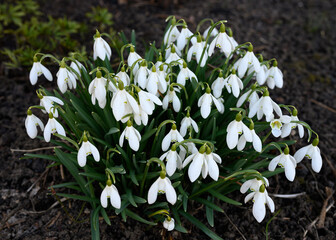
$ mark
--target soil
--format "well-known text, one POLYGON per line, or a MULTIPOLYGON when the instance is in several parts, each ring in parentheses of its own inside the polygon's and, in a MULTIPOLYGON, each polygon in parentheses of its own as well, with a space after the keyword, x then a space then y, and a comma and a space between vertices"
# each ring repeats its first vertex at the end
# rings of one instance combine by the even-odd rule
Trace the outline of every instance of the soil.
MULTIPOLYGON (((334 29, 336 22, 336 4, 331 1, 315 0, 300 1, 294 0, 277 1, 273 0, 252 1, 242 0, 231 1, 225 0, 217 1, 213 0, 205 1, 186 1, 164 8, 164 4, 151 1, 131 1, 128 5, 120 6, 114 1, 98 1, 100 6, 108 8, 114 16, 115 28, 129 36, 132 29, 136 30, 138 42, 161 41, 165 27, 164 21, 167 16, 172 15, 186 19, 190 29, 194 30, 197 22, 205 18, 212 18, 216 20, 228 19, 227 26, 231 27, 238 42, 251 41, 258 52, 262 53, 265 59, 276 57, 284 75, 285 86, 270 93, 276 102, 297 105, 300 119, 307 121, 320 137, 320 147, 324 163, 319 175, 311 171, 310 161, 305 160, 297 166, 297 177, 293 183, 288 182, 283 174, 270 180, 269 193, 287 194, 298 193, 306 193, 300 197, 289 199, 273 197, 277 209, 281 211, 271 222, 267 228, 270 239, 335 239, 336 235, 334 195, 327 202, 327 189, 335 190, 336 124, 336 56, 335 49, 336 33, 334 29), (322 212, 326 213, 323 227, 318 227, 318 219, 322 212), (325 201, 328 211, 322 210, 325 201)), ((83 204, 78 201, 64 201, 62 207, 48 189, 50 185, 62 182, 61 168, 52 168, 46 171, 47 162, 38 159, 28 160, 20 160, 26 150, 49 146, 39 140, 30 140, 26 134, 24 124, 27 107, 37 103, 35 88, 30 85, 28 78, 28 70, 12 73, 13 77, 1 76, 0 101, 1 126, 0 131, 0 239, 90 239, 90 225, 88 221, 74 223, 63 209, 67 209, 70 216, 78 216, 83 204)), ((251 203, 238 207, 222 204, 225 214, 216 213, 214 231, 224 239, 265 239, 266 223, 272 216, 268 210, 266 218, 260 225, 254 220, 251 211, 251 203)), ((112 221, 112 227, 101 221, 101 239, 160 239, 164 235, 160 227, 151 228, 130 219, 125 224, 118 215, 112 221)), ((97 4, 93 1, 76 1, 57 0, 48 2, 39 1, 44 13, 57 17, 65 15, 71 19, 80 20, 84 18, 84 13, 97 4)), ((174 239, 209 239, 202 232, 185 221, 184 226, 191 232, 187 235, 175 231, 164 236, 174 239)), ((85 205, 79 220, 88 219, 90 212, 85 205)), ((206 219, 204 212, 200 211, 195 215, 205 223, 206 219)), ((231 196, 237 200, 243 202, 243 196, 237 192, 231 196)), ((297 147, 308 144, 302 140, 297 147)), ((44 150, 39 153, 47 152, 52 150, 44 150)))

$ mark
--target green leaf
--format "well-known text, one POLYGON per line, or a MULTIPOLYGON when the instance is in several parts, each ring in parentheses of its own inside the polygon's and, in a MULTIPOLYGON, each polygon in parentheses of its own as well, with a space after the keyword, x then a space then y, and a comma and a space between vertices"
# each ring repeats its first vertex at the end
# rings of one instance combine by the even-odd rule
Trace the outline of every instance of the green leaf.
POLYGON ((118 128, 114 127, 110 128, 110 129, 105 135, 105 136, 110 135, 116 133, 120 131, 118 128))
POLYGON ((91 212, 90 216, 91 228, 91 236, 92 240, 100 240, 99 222, 99 211, 101 207, 99 206, 91 212))
POLYGON ((214 189, 210 189, 208 192, 215 197, 222 201, 226 202, 230 204, 237 205, 242 205, 241 203, 227 197, 219 193, 215 190, 214 189))
POLYGON ((214 203, 202 198, 198 197, 194 199, 196 200, 194 201, 196 201, 207 206, 208 207, 216 211, 223 213, 224 211, 224 210, 215 204, 214 203))
POLYGON ((99 203, 101 202, 97 199, 92 198, 90 197, 79 195, 71 194, 61 193, 57 193, 55 194, 61 197, 71 198, 72 199, 84 201, 94 203, 92 202, 99 203))
POLYGON ((106 176, 107 175, 98 173, 92 172, 83 172, 79 173, 79 175, 88 177, 102 182, 106 181, 106 176))
POLYGON ((25 156, 20 158, 20 159, 24 159, 39 158, 48 160, 52 161, 59 162, 58 158, 55 156, 51 155, 37 154, 32 154, 28 153, 23 155, 25 156))
POLYGON ((126 208, 125 210, 125 214, 130 217, 137 221, 150 225, 154 226, 158 224, 157 223, 151 222, 141 217, 135 213, 130 210, 126 208))
POLYGON ((103 217, 106 223, 111 226, 111 222, 104 208, 101 208, 100 210, 101 214, 103 217))

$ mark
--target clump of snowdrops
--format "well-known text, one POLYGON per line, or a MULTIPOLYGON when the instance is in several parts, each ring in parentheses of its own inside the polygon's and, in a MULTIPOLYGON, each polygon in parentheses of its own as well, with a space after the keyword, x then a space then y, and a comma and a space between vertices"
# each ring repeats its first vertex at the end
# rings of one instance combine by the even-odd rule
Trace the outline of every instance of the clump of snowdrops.
POLYGON ((311 160, 312 169, 318 173, 322 166, 318 136, 306 123, 299 120, 298 111, 294 106, 277 103, 270 97, 269 89, 283 88, 283 76, 276 59, 266 60, 259 54, 255 54, 251 43, 237 43, 230 28, 225 27, 226 21, 201 21, 194 33, 190 31, 185 21, 172 16, 167 19, 168 25, 160 48, 156 48, 153 42, 142 57, 136 51, 134 33, 130 44, 121 33, 125 45, 120 49, 112 50, 107 40, 109 35, 97 32, 94 36, 93 58, 85 59, 77 53, 59 60, 48 54, 36 53, 29 78, 34 86, 41 75, 51 82, 55 76, 42 64, 47 58, 60 66, 56 74, 58 90, 49 91, 41 87, 36 92, 41 104, 29 107, 25 124, 29 137, 34 139, 41 129, 45 141, 62 147, 54 149, 54 155, 26 154, 27 158, 37 157, 52 161, 51 166, 63 165, 72 176, 73 181, 52 186, 57 195, 88 202, 92 208, 91 214, 92 238, 99 239, 99 216, 103 217, 107 224, 111 224, 109 217, 119 213, 124 221, 129 217, 153 226, 162 224, 167 231, 176 230, 187 233, 183 219, 193 223, 213 239, 221 239, 203 223, 190 213, 195 207, 204 206, 208 224, 213 227, 215 212, 223 212, 221 204, 242 205, 226 195, 239 189, 242 194, 247 193, 244 203, 253 199, 252 214, 259 223, 265 218, 267 206, 272 213, 276 206, 266 190, 269 185, 267 178, 283 172, 289 181, 294 181, 297 164, 307 157, 311 160), (293 153, 288 148, 296 141, 286 139, 297 131, 301 138, 307 133, 310 144, 293 153), (45 113, 45 119, 41 120, 32 113, 39 110, 45 113), (71 188, 71 194, 59 192, 58 188, 71 188), (207 27, 202 35, 199 30, 207 27))

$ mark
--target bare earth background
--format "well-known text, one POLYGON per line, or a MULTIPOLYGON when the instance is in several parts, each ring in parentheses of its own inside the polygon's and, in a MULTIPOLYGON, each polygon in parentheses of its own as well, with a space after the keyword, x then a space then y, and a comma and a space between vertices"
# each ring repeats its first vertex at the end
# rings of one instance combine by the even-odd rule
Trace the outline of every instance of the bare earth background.
MULTIPOLYGON (((324 165, 320 173, 316 174, 311 171, 310 161, 306 160, 298 165, 295 183, 289 183, 283 175, 271 179, 269 192, 283 194, 306 192, 303 196, 293 199, 274 198, 276 210, 282 209, 268 227, 271 239, 336 239, 334 195, 327 202, 328 190, 335 191, 336 123, 336 73, 335 69, 336 63, 335 42, 336 2, 323 0, 291 1, 258 0, 184 1, 167 9, 158 4, 144 1, 132 1, 129 5, 119 6, 113 1, 53 0, 55 1, 39 1, 45 13, 57 17, 65 15, 72 19, 80 21, 91 7, 98 4, 109 9, 113 13, 116 31, 124 31, 128 37, 132 29, 136 30, 138 43, 153 41, 160 42, 165 26, 164 19, 171 14, 185 18, 191 30, 195 30, 196 24, 205 17, 217 20, 227 19, 236 40, 241 43, 249 41, 253 43, 256 51, 262 53, 265 59, 276 57, 284 74, 285 87, 270 92, 276 102, 297 105, 300 119, 308 122, 320 135, 320 147, 323 154, 324 165), (324 226, 318 226, 320 214, 325 215, 324 226), (322 207, 325 202, 328 211, 322 207)), ((10 151, 14 149, 31 149, 48 146, 40 140, 31 141, 25 133, 24 122, 28 106, 38 103, 34 88, 30 84, 28 78, 29 69, 9 77, 1 76, 0 103, 0 239, 90 239, 90 225, 88 221, 73 223, 59 205, 53 206, 57 201, 47 189, 50 185, 62 182, 60 168, 45 171, 45 167, 48 163, 42 160, 19 160, 24 152, 10 151)), ((273 216, 268 212, 265 220, 260 225, 253 219, 250 203, 239 207, 223 205, 226 214, 216 214, 214 231, 225 239, 264 239, 266 223, 273 216)), ((160 239, 162 233, 159 227, 153 229, 131 220, 124 223, 117 215, 112 221, 112 226, 108 226, 101 220, 101 239, 160 239)), ((184 235, 174 232, 169 236, 175 239, 208 239, 203 233, 185 222, 185 226, 192 234, 184 235)), ((76 216, 80 211, 81 203, 77 201, 65 201, 64 205, 72 216, 76 216)), ((195 210, 194 214, 205 223, 205 212, 195 210)), ((230 196, 242 202, 244 197, 238 192, 230 196)), ((89 209, 85 209, 79 220, 88 219, 89 209)), ((86 43, 92 40, 92 35, 87 37, 86 43)), ((307 144, 303 141, 298 145, 302 146, 307 144)), ((68 177, 65 170, 64 175, 68 177)))

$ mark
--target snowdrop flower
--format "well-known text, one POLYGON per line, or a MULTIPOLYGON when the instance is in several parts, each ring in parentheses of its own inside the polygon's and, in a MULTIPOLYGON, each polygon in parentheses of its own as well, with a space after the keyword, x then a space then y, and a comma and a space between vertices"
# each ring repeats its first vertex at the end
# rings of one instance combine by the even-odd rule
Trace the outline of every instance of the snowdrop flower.
POLYGON ((273 66, 268 70, 267 75, 267 79, 266 77, 267 84, 270 89, 274 89, 275 86, 279 88, 282 88, 283 84, 283 75, 281 71, 277 66, 277 61, 274 61, 273 64, 273 66))
POLYGON ((219 48, 225 55, 227 58, 235 48, 238 45, 235 45, 236 43, 232 41, 226 33, 225 30, 225 25, 223 24, 221 24, 220 31, 218 35, 213 39, 209 47, 208 54, 210 56, 213 54, 215 47, 219 48))
POLYGON ((211 90, 209 87, 206 89, 206 93, 203 94, 198 101, 198 107, 200 107, 201 112, 201 116, 205 119, 209 116, 211 111, 211 107, 212 103, 214 103, 218 111, 218 112, 223 113, 224 111, 224 104, 222 103, 222 99, 217 99, 211 94, 211 90))
POLYGON ((130 53, 128 57, 127 62, 128 65, 131 69, 133 66, 133 74, 135 75, 139 68, 139 62, 136 62, 140 59, 142 59, 140 55, 136 53, 133 46, 131 46, 130 49, 130 53))
POLYGON ((165 227, 168 231, 172 231, 175 227, 175 222, 174 218, 172 218, 168 216, 163 223, 164 229, 165 227))
POLYGON ((83 167, 86 165, 87 157, 88 155, 92 154, 93 157, 96 162, 99 162, 100 159, 100 155, 98 150, 93 144, 89 142, 86 136, 84 136, 83 139, 82 145, 79 150, 77 155, 77 159, 79 166, 83 167))
POLYGON ((304 135, 304 129, 302 125, 298 123, 293 122, 295 121, 299 121, 298 117, 297 116, 297 111, 295 108, 292 113, 291 120, 292 121, 288 123, 283 125, 282 128, 282 130, 281 137, 284 138, 290 135, 292 129, 295 129, 293 128, 298 127, 298 130, 300 138, 302 138, 304 135))
POLYGON ((211 150, 208 146, 205 157, 206 155, 206 160, 204 165, 202 168, 202 177, 205 178, 208 174, 213 180, 217 181, 219 176, 219 168, 217 164, 215 163, 221 164, 222 160, 218 154, 211 152, 211 150))
POLYGON ((169 176, 171 176, 175 173, 176 169, 176 168, 181 169, 182 169, 182 161, 180 157, 177 153, 176 148, 177 148, 175 144, 174 144, 170 150, 162 155, 160 158, 161 161, 163 161, 166 159, 167 162, 166 167, 166 171, 169 176))
MULTIPOLYGON (((218 30, 215 28, 214 27, 210 34, 211 37, 214 37, 219 34, 218 30)), ((203 38, 206 39, 208 35, 209 31, 211 28, 211 26, 210 26, 204 31, 203 36, 203 38)))
MULTIPOLYGON (((94 106, 96 101, 96 98, 100 107, 100 108, 104 109, 106 104, 106 91, 107 79, 103 77, 100 71, 97 71, 96 76, 97 77, 93 80, 91 82, 88 88, 88 91, 91 95, 91 101, 94 106)), ((109 84, 109 88, 112 92, 112 86, 111 88, 112 83, 109 84)))
POLYGON ((252 211, 253 215, 258 222, 260 223, 264 218, 266 214, 266 209, 265 205, 267 204, 267 205, 272 213, 274 212, 275 208, 275 206, 273 200, 269 197, 264 185, 261 185, 260 189, 258 191, 252 192, 247 195, 244 200, 245 203, 252 199, 253 197, 253 202, 254 202, 252 211))
POLYGON ((176 22, 175 18, 173 18, 170 26, 166 32, 164 36, 164 44, 167 45, 168 45, 173 42, 179 37, 180 33, 175 24, 176 24, 176 22))
POLYGON ((257 113, 257 117, 259 121, 261 119, 264 114, 267 122, 269 122, 274 118, 273 111, 275 111, 280 117, 282 116, 282 112, 280 107, 269 97, 269 93, 268 90, 266 90, 261 98, 252 106, 250 106, 250 110, 248 116, 249 118, 253 118, 257 113))
POLYGON ((186 117, 183 118, 181 122, 180 132, 183 137, 186 135, 187 131, 188 128, 192 127, 195 132, 198 133, 199 130, 198 127, 197 123, 190 117, 190 114, 188 110, 186 117))
POLYGON ((42 108, 42 112, 45 113, 52 113, 54 117, 58 118, 58 111, 56 107, 55 108, 55 103, 59 104, 60 105, 64 105, 63 101, 56 97, 52 96, 44 96, 40 94, 38 94, 38 96, 40 100, 40 106, 44 107, 44 111, 42 108))
POLYGON ((177 95, 176 96, 176 92, 179 92, 179 89, 171 86, 167 92, 164 98, 163 99, 162 103, 163 103, 162 107, 165 111, 168 107, 168 104, 171 103, 172 103, 174 111, 177 112, 179 112, 181 107, 181 102, 177 95))
POLYGON ((158 93, 159 86, 160 84, 163 89, 165 84, 166 86, 166 82, 164 78, 161 77, 163 76, 159 74, 156 70, 155 65, 154 67, 153 65, 152 70, 149 75, 147 80, 146 89, 147 89, 149 93, 155 94, 159 94, 158 93))
MULTIPOLYGON (((259 85, 263 85, 265 83, 268 76, 268 69, 266 65, 261 65, 259 72, 256 73, 256 79, 259 85)), ((252 67, 251 69, 254 71, 254 70, 252 67)))
POLYGON ((224 80, 222 70, 219 74, 218 78, 212 83, 211 88, 213 92, 213 94, 215 98, 219 98, 222 94, 222 91, 225 86, 230 94, 231 93, 231 89, 229 85, 228 84, 228 78, 225 79, 224 80))
POLYGON ((168 67, 165 65, 161 64, 159 68, 159 73, 158 71, 160 82, 159 80, 158 88, 160 92, 161 93, 165 93, 167 90, 167 88, 169 84, 169 79, 168 77, 167 79, 167 74, 164 68, 165 66, 168 67), (168 81, 166 80, 168 79, 168 81))
POLYGON ((126 73, 125 68, 124 66, 123 66, 120 71, 116 74, 116 77, 123 82, 124 86, 126 86, 130 85, 130 78, 128 74, 126 73))
POLYGON ((111 180, 107 180, 106 186, 103 190, 100 197, 100 200, 102 207, 106 208, 108 204, 107 199, 110 198, 111 205, 115 208, 118 209, 120 209, 121 205, 121 199, 118 191, 116 187, 113 185, 111 180))
POLYGON ((173 123, 171 130, 169 132, 164 138, 162 142, 162 149, 163 151, 167 151, 169 147, 172 142, 182 142, 184 140, 183 138, 177 129, 176 125, 174 124, 173 123))
POLYGON ((66 136, 66 135, 65 131, 63 127, 54 117, 52 113, 49 113, 49 119, 44 129, 44 138, 46 142, 50 142, 51 134, 53 134, 57 132, 59 135, 66 136))
POLYGON ((176 203, 177 197, 175 190, 172 185, 170 179, 165 176, 166 175, 161 173, 159 178, 152 184, 148 192, 148 204, 153 204, 157 199, 157 197, 158 193, 166 195, 167 201, 173 205, 176 203))
MULTIPOLYGON (((237 99, 240 93, 240 90, 242 90, 244 86, 243 87, 243 82, 241 80, 236 74, 236 72, 234 68, 231 73, 226 80, 228 84, 226 85, 227 87, 228 89, 228 86, 231 88, 233 94, 237 99)), ((231 91, 228 90, 229 94, 231 91)))
POLYGON ((64 61, 63 60, 60 64, 60 68, 56 75, 57 77, 57 84, 60 90, 63 94, 67 91, 67 88, 72 89, 72 88, 75 89, 76 87, 76 80, 75 75, 66 68, 66 65, 64 61))
POLYGON ((30 81, 32 85, 35 85, 37 82, 38 77, 42 75, 43 74, 47 80, 52 81, 53 79, 51 72, 44 66, 40 63, 42 62, 38 62, 36 57, 34 57, 34 62, 31 70, 29 76, 30 81))
MULTIPOLYGON (((77 73, 78 73, 80 76, 81 72, 80 70, 82 69, 85 73, 86 71, 85 67, 78 61, 76 60, 74 61, 72 61, 70 65, 70 69, 71 68, 77 73)), ((77 75, 75 73, 74 75, 75 79, 77 79, 77 75)))
POLYGON ((107 56, 108 61, 109 60, 110 60, 112 53, 111 49, 107 42, 103 39, 98 31, 97 31, 95 35, 93 49, 93 56, 94 60, 96 60, 98 56, 103 62, 107 56))
MULTIPOLYGON (((252 143, 253 147, 257 152, 261 152, 262 150, 262 143, 259 137, 256 133, 254 129, 254 123, 252 122, 249 127, 250 134, 248 134, 247 139, 249 139, 249 135, 253 136, 252 137, 252 139, 250 139, 252 143)), ((247 141, 245 136, 245 132, 243 132, 243 133, 240 137, 238 141, 237 147, 237 151, 238 149, 240 151, 244 149, 247 141)))
POLYGON ((227 128, 227 132, 226 141, 229 148, 230 149, 232 149, 236 147, 238 143, 238 138, 240 134, 244 134, 244 140, 250 142, 254 141, 253 140, 251 131, 242 121, 242 116, 239 112, 236 116, 235 120, 231 121, 227 128))
POLYGON ((264 183, 265 182, 267 188, 269 185, 269 183, 267 178, 263 177, 264 182, 261 180, 256 179, 256 178, 248 180, 241 185, 240 191, 242 194, 245 193, 249 190, 255 192, 259 191, 260 188, 264 183))
POLYGON ((149 115, 151 115, 153 112, 155 108, 155 104, 160 105, 161 107, 162 103, 161 100, 153 94, 150 93, 139 89, 137 89, 138 93, 139 101, 142 108, 144 112, 145 112, 149 115))
POLYGON ((283 152, 278 156, 272 159, 270 163, 269 162, 268 170, 270 171, 274 171, 277 165, 281 166, 285 170, 285 174, 286 178, 290 181, 293 181, 295 177, 296 172, 295 169, 297 164, 295 159, 293 156, 289 155, 289 150, 288 145, 283 152))
POLYGON ((165 57, 168 58, 171 53, 172 49, 174 48, 177 55, 180 57, 182 56, 182 53, 181 52, 173 42, 171 45, 170 43, 170 46, 166 48, 165 53, 165 57))
POLYGON ((239 78, 243 78, 249 67, 253 66, 256 73, 260 71, 260 63, 258 59, 255 56, 253 52, 253 47, 251 44, 248 48, 248 50, 245 55, 240 61, 238 67, 238 74, 239 78))
POLYGON ((252 85, 252 89, 249 90, 240 97, 237 102, 236 106, 238 107, 242 106, 242 105, 246 100, 250 102, 250 107, 254 105, 259 99, 259 97, 256 91, 255 92, 253 87, 252 85))
POLYGON ((172 66, 178 65, 183 63, 183 61, 180 57, 176 52, 176 50, 173 44, 170 49, 171 49, 170 52, 169 56, 166 56, 166 58, 165 63, 170 64, 174 65, 172 66), (173 62, 175 63, 172 63, 173 62))
POLYGON ((187 61, 190 62, 192 58, 193 55, 195 55, 197 63, 200 64, 201 67, 204 67, 208 58, 208 54, 206 50, 205 51, 204 50, 206 48, 205 43, 202 39, 200 35, 198 35, 197 38, 197 42, 190 47, 188 51, 187 57, 187 61), (204 51, 204 53, 202 52, 204 51))
POLYGON ((198 81, 197 77, 187 66, 187 64, 184 60, 183 63, 183 67, 181 68, 179 73, 177 77, 177 83, 181 84, 181 85, 185 86, 187 80, 194 78, 197 82, 198 81))
POLYGON ((317 138, 315 139, 314 139, 313 143, 298 150, 294 155, 294 157, 297 163, 301 162, 304 157, 309 157, 307 158, 312 159, 312 168, 315 172, 319 173, 322 167, 322 159, 319 147, 317 146, 319 142, 319 139, 317 138))
POLYGON ((134 120, 136 123, 136 124, 140 126, 142 123, 145 127, 148 123, 148 114, 142 109, 141 105, 138 105, 139 109, 139 113, 138 114, 134 113, 134 120))
MULTIPOLYGON (((177 50, 178 48, 181 52, 182 51, 188 42, 189 38, 194 35, 193 34, 187 27, 188 26, 184 26, 181 31, 180 34, 177 39, 177 50)), ((193 38, 190 40, 194 41, 195 39, 193 38)))
POLYGON ((131 121, 129 121, 127 122, 127 126, 125 129, 122 133, 119 139, 119 144, 122 148, 124 140, 125 139, 127 139, 129 143, 130 148, 135 151, 138 151, 139 149, 141 138, 141 136, 138 130, 133 127, 131 121))
POLYGON ((281 136, 282 132, 282 128, 284 122, 284 124, 289 124, 291 120, 291 117, 286 115, 279 116, 281 117, 277 119, 274 119, 274 116, 272 113, 273 117, 270 118, 274 120, 271 120, 270 124, 271 130, 272 128, 272 133, 274 137, 278 137, 281 136))
POLYGON ((147 64, 145 60, 143 60, 139 69, 136 73, 134 79, 134 83, 141 87, 143 89, 145 89, 147 84, 147 80, 148 72, 147 64))
POLYGON ((180 145, 180 150, 179 155, 182 161, 184 161, 186 155, 189 154, 187 155, 193 154, 198 152, 198 148, 197 150, 195 143, 191 142, 187 142, 184 144, 187 148, 183 147, 185 146, 180 145))
POLYGON ((27 113, 27 117, 25 121, 25 125, 28 136, 32 139, 36 138, 38 130, 37 131, 37 127, 38 125, 43 132, 44 129, 44 125, 40 119, 34 115, 30 109, 28 109, 27 113))
POLYGON ((113 96, 113 97, 111 101, 111 106, 113 113, 114 116, 117 121, 121 120, 124 124, 129 118, 130 117, 122 118, 126 115, 131 114, 139 114, 139 109, 138 105, 136 101, 124 88, 123 84, 120 80, 119 83, 119 87, 117 91, 113 96))

